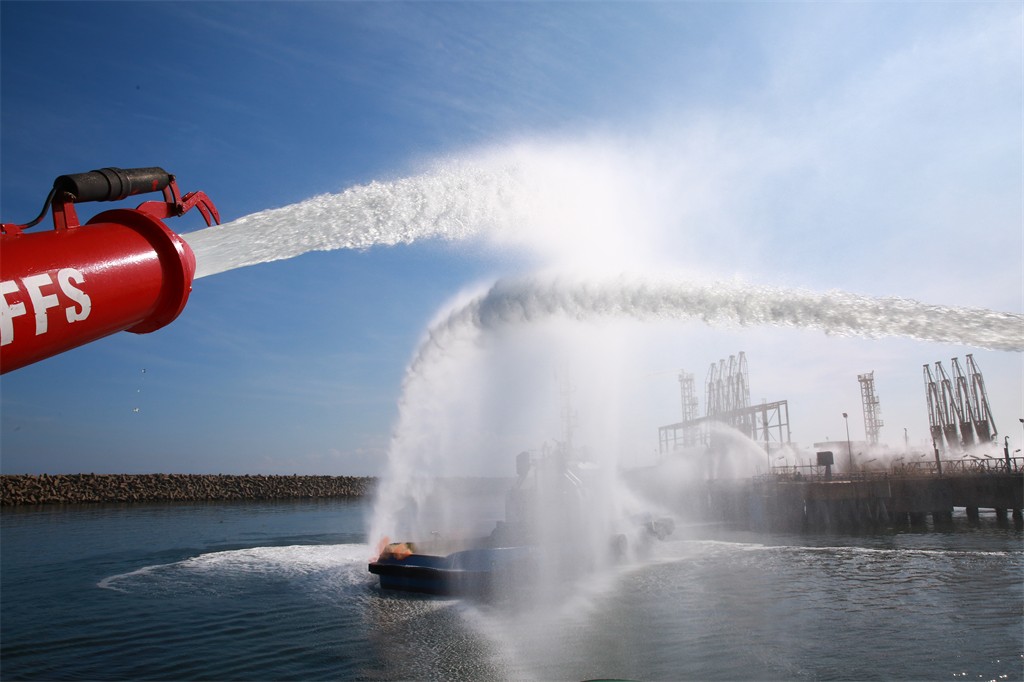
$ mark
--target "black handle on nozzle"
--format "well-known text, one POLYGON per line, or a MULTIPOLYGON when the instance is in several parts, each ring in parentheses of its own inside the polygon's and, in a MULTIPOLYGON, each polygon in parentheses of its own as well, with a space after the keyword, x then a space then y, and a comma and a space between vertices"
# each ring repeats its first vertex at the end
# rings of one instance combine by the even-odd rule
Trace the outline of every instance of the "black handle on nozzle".
POLYGON ((170 184, 171 176, 164 169, 157 167, 126 169, 109 167, 84 173, 59 176, 54 182, 54 191, 70 194, 75 202, 98 201, 117 201, 133 195, 150 192, 161 191, 170 184))

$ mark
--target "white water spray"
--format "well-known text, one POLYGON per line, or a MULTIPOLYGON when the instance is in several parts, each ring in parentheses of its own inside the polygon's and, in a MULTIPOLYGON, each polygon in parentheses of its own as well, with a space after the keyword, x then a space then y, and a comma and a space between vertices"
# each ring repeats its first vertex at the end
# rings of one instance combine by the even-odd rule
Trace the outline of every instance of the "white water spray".
MULTIPOLYGON (((489 430, 501 430, 478 407, 493 368, 472 352, 482 345, 546 321, 655 320, 700 320, 714 326, 778 326, 816 329, 832 335, 873 337, 891 336, 1009 351, 1024 351, 1024 316, 988 310, 936 306, 898 298, 873 298, 834 291, 824 293, 723 282, 693 282, 673 276, 596 276, 538 275, 500 281, 444 316, 429 329, 406 374, 397 424, 370 531, 372 542, 384 535, 421 539, 432 531, 466 527, 468 514, 436 489, 435 478, 463 475, 467 457, 502 457, 510 476, 515 451, 541 445, 528 441, 487 455, 489 430)), ((679 206, 697 202, 704 193, 682 192, 659 162, 646 167, 632 147, 556 145, 508 148, 441 165, 428 173, 391 182, 377 182, 260 213, 186 236, 198 260, 197 277, 319 250, 360 249, 432 239, 453 241, 482 238, 500 246, 523 246, 563 268, 583 266, 598 271, 650 263, 657 230, 679 231, 679 206)), ((591 510, 600 527, 588 529, 597 544, 636 506, 616 474, 622 456, 607 433, 593 434, 606 443, 596 455, 604 471, 597 479, 603 508, 591 510)), ((553 388, 536 386, 530 398, 503 403, 503 420, 515 411, 524 422, 540 416, 541 393, 553 388)), ((543 513, 555 518, 560 510, 547 508, 543 513)))
POLYGON ((604 318, 622 318, 643 321, 662 319, 698 319, 712 325, 760 326, 767 325, 819 329, 828 334, 874 337, 900 336, 927 341, 958 344, 1003 351, 1024 351, 1024 315, 988 310, 931 305, 903 298, 874 298, 836 291, 823 293, 731 283, 696 283, 674 277, 621 276, 604 278, 536 277, 501 280, 451 314, 427 331, 427 337, 418 350, 406 378, 414 377, 431 354, 442 352, 454 340, 467 334, 559 316, 582 321, 604 318))
MULTIPOLYGON (((987 310, 936 306, 898 298, 879 299, 838 292, 821 293, 727 283, 695 283, 677 278, 628 275, 601 277, 539 276, 502 280, 440 317, 428 330, 407 371, 404 382, 399 421, 391 447, 388 472, 382 483, 370 537, 409 532, 429 533, 436 528, 404 524, 397 513, 401 509, 420 509, 433 494, 433 485, 424 475, 450 476, 459 474, 451 433, 465 430, 467 415, 463 412, 453 419, 442 404, 454 385, 475 392, 486 368, 474 364, 473 355, 487 340, 509 331, 557 320, 590 323, 610 319, 643 321, 696 319, 713 326, 779 326, 815 329, 834 335, 870 337, 893 336, 1011 351, 1024 351, 1024 316, 987 310)), ((603 493, 612 505, 623 499, 619 483, 605 481, 603 493)), ((604 463, 608 469, 618 468, 623 453, 605 452, 604 463)))
POLYGON ((309 252, 389 246, 430 239, 452 242, 481 237, 498 248, 509 247, 561 262, 624 262, 652 246, 638 236, 636 229, 650 230, 664 222, 648 213, 678 204, 678 194, 670 192, 671 199, 656 194, 665 191, 662 183, 653 180, 664 172, 647 166, 634 148, 606 144, 545 143, 499 147, 441 163, 420 174, 391 181, 355 186, 339 193, 316 196, 296 204, 255 213, 221 225, 182 235, 197 255, 197 278, 255 264, 291 258, 309 252))
POLYGON ((197 255, 196 279, 246 266, 291 258, 308 252, 341 249, 362 249, 407 243, 426 238, 458 240, 473 236, 485 227, 501 230, 524 219, 525 215, 516 192, 517 174, 514 168, 484 167, 470 164, 445 166, 429 173, 392 182, 376 182, 351 188, 341 193, 316 196, 296 204, 255 213, 226 224, 183 235, 197 255))

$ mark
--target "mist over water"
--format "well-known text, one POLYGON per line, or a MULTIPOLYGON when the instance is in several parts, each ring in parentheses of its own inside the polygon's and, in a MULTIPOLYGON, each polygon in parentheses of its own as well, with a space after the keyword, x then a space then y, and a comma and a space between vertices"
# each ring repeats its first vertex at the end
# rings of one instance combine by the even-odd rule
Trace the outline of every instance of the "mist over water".
MULTIPOLYGON (((816 329, 832 335, 893 336, 1014 351, 1024 349, 1024 317, 1010 313, 929 305, 905 299, 864 297, 840 292, 818 293, 724 282, 696 283, 673 277, 622 275, 607 277, 552 274, 502 280, 477 295, 465 296, 428 329, 406 373, 398 422, 391 446, 388 472, 382 481, 370 537, 402 535, 424 538, 465 525, 444 525, 458 515, 435 511, 420 515, 407 513, 448 504, 423 474, 431 471, 440 476, 502 475, 501 466, 481 467, 480 462, 504 463, 511 473, 515 445, 504 442, 500 432, 512 432, 528 440, 520 447, 554 447, 567 440, 557 419, 566 415, 554 377, 557 373, 575 385, 577 440, 586 446, 580 461, 590 467, 590 484, 584 504, 590 546, 598 556, 610 537, 629 527, 629 518, 663 511, 625 483, 622 472, 635 464, 639 455, 617 437, 622 411, 613 380, 618 360, 632 351, 614 345, 616 325, 664 320, 694 319, 715 326, 783 326, 816 329), (478 434, 490 432, 494 437, 490 443, 478 434)), ((688 480, 752 475, 765 463, 761 447, 735 432, 726 459, 715 463, 716 470, 699 467, 669 467, 676 484, 688 480)), ((560 499, 540 503, 547 530, 571 522, 560 499)), ((494 514, 480 514, 493 523, 494 514)), ((559 539, 551 547, 565 546, 559 539)))
MULTIPOLYGON (((563 458, 568 468, 554 472, 559 484, 538 492, 530 518, 532 539, 546 549, 546 574, 558 573, 568 545, 581 564, 607 565, 613 538, 627 538, 626 561, 637 559, 645 542, 634 520, 663 512, 626 483, 622 473, 636 462, 636 445, 626 437, 625 397, 619 389, 623 360, 636 352, 616 335, 625 326, 667 321, 698 321, 717 328, 790 327, 865 338, 896 337, 1006 351, 1024 351, 1024 315, 989 310, 935 305, 897 297, 878 298, 839 291, 820 292, 752 284, 702 274, 665 261, 666 234, 686 245, 679 233, 716 209, 714 197, 730 179, 707 169, 708 151, 689 159, 604 140, 512 145, 442 162, 418 176, 358 186, 185 235, 198 259, 196 278, 317 250, 362 249, 428 240, 476 241, 493 248, 510 249, 540 263, 536 274, 505 277, 477 291, 464 292, 441 312, 426 332, 407 369, 385 472, 370 522, 369 541, 483 536, 508 515, 503 489, 485 497, 438 480, 482 476, 515 478, 517 454, 525 452, 537 473, 563 458)), ((755 443, 736 443, 728 475, 753 474, 762 463, 755 443)), ((679 477, 714 476, 724 473, 681 469, 679 477)), ((683 249, 686 263, 700 259, 700 250, 683 249)), ((554 585, 543 584, 539 593, 551 595, 554 585)))

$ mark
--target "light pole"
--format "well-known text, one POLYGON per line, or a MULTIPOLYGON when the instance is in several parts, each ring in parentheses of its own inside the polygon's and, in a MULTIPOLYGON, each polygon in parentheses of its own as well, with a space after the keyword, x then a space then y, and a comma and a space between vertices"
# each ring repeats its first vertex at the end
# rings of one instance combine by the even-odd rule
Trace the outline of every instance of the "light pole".
POLYGON ((848 414, 844 411, 842 415, 845 421, 847 437, 848 449, 849 471, 852 479, 853 469, 852 444, 850 438, 848 422, 848 414))

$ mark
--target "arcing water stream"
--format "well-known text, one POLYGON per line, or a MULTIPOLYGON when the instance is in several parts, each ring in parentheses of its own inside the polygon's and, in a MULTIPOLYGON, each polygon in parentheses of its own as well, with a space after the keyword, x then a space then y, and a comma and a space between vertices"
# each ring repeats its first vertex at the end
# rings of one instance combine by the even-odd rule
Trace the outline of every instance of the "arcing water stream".
MULTIPOLYGON (((610 172, 595 171, 585 160, 551 171, 551 159, 537 160, 519 150, 505 155, 493 154, 462 163, 450 162, 418 176, 352 187, 340 193, 317 196, 290 206, 258 212, 222 225, 183 235, 197 255, 197 278, 251 265, 296 257, 307 252, 367 248, 432 239, 454 241, 485 235, 507 242, 524 233, 526 243, 557 241, 556 231, 574 231, 572 223, 584 223, 593 232, 597 221, 614 220, 614 201, 607 196, 610 172)), ((836 291, 822 293, 730 283, 692 282, 673 274, 665 277, 609 276, 530 277, 500 281, 427 335, 445 334, 445 328, 471 323, 481 329, 554 315, 577 318, 622 317, 640 320, 698 318, 710 324, 779 325, 819 329, 830 334, 904 337, 1018 352, 1024 350, 1024 315, 987 310, 944 307, 898 298, 874 298, 836 291)))
POLYGON ((377 182, 351 188, 341 193, 317 196, 290 206, 258 212, 223 225, 184 235, 198 257, 197 278, 247 266, 296 257, 312 250, 359 249, 405 243, 427 238, 454 240, 469 238, 486 227, 500 229, 514 225, 525 216, 515 191, 515 173, 510 169, 450 165, 420 176, 385 183, 377 182))
MULTIPOLYGON (((471 458, 501 457, 511 475, 512 453, 460 446, 469 420, 464 410, 445 403, 443 394, 462 393, 472 396, 487 390, 479 372, 457 370, 474 362, 472 350, 481 338, 502 336, 505 332, 554 320, 589 321, 615 319, 641 321, 696 319, 711 325, 804 327, 836 335, 893 336, 1016 352, 1024 351, 1024 316, 996 311, 936 306, 898 298, 873 298, 835 291, 823 293, 731 283, 686 281, 675 275, 569 275, 558 269, 552 274, 505 279, 448 312, 428 330, 407 371, 388 463, 370 530, 370 539, 407 533, 414 538, 465 523, 465 512, 437 492, 430 477, 462 475, 471 458)), ((607 190, 610 175, 587 164, 561 164, 553 174, 549 161, 532 165, 528 155, 497 155, 464 163, 448 163, 422 175, 385 183, 374 183, 247 216, 228 224, 185 235, 197 256, 199 277, 317 250, 360 249, 426 239, 461 240, 481 236, 508 243, 524 232, 533 236, 519 241, 547 242, 555 238, 567 216, 576 223, 621 218, 607 190)), ((595 552, 626 516, 647 511, 620 480, 621 452, 594 444, 589 463, 604 473, 594 477, 597 504, 585 511, 595 552)), ((548 500, 538 514, 553 520, 565 518, 559 500, 548 500)), ((502 405, 504 414, 528 409, 521 395, 514 403, 502 405)), ((481 432, 493 427, 483 415, 475 425, 481 432)), ((614 443, 605 433, 589 433, 596 441, 614 443)))
MULTIPOLYGON (((428 331, 406 373, 399 424, 392 444, 389 474, 379 491, 381 504, 372 531, 381 535, 393 534, 400 521, 393 513, 400 508, 425 508, 435 491, 421 479, 423 471, 457 472, 452 462, 458 447, 441 445, 447 438, 433 433, 445 419, 439 417, 438 396, 452 389, 452 364, 479 351, 482 337, 497 336, 522 326, 541 326, 552 320, 570 320, 581 325, 603 319, 647 321, 696 318, 710 325, 744 326, 787 326, 819 329, 829 334, 873 337, 900 336, 932 342, 955 343, 1000 350, 1021 351, 1024 347, 1022 316, 992 311, 924 305, 907 299, 862 297, 841 292, 819 293, 724 283, 695 283, 672 277, 618 275, 614 277, 539 276, 502 280, 439 319, 428 331)), ((646 512, 614 476, 601 479, 601 500, 627 514, 646 512)), ((622 464, 621 453, 597 447, 597 462, 604 471, 618 471, 622 464)), ((434 529, 421 527, 414 521, 408 533, 429 533, 434 529)), ((545 510, 551 519, 559 518, 558 508, 545 510)), ((487 381, 469 374, 468 382, 487 381)), ((589 434, 604 441, 608 434, 589 434)), ((561 351, 577 355, 579 348, 561 351)), ((590 518, 605 518, 592 512, 590 518)))
POLYGON ((873 298, 841 292, 822 293, 730 283, 696 283, 673 277, 659 277, 621 275, 607 278, 543 277, 502 280, 430 329, 411 368, 412 374, 440 339, 460 334, 466 328, 483 331, 559 316, 580 320, 613 317, 641 320, 697 318, 709 324, 749 326, 770 325, 812 328, 836 335, 899 336, 934 342, 955 343, 997 350, 1024 352, 1024 316, 988 310, 935 306, 898 298, 873 298))

